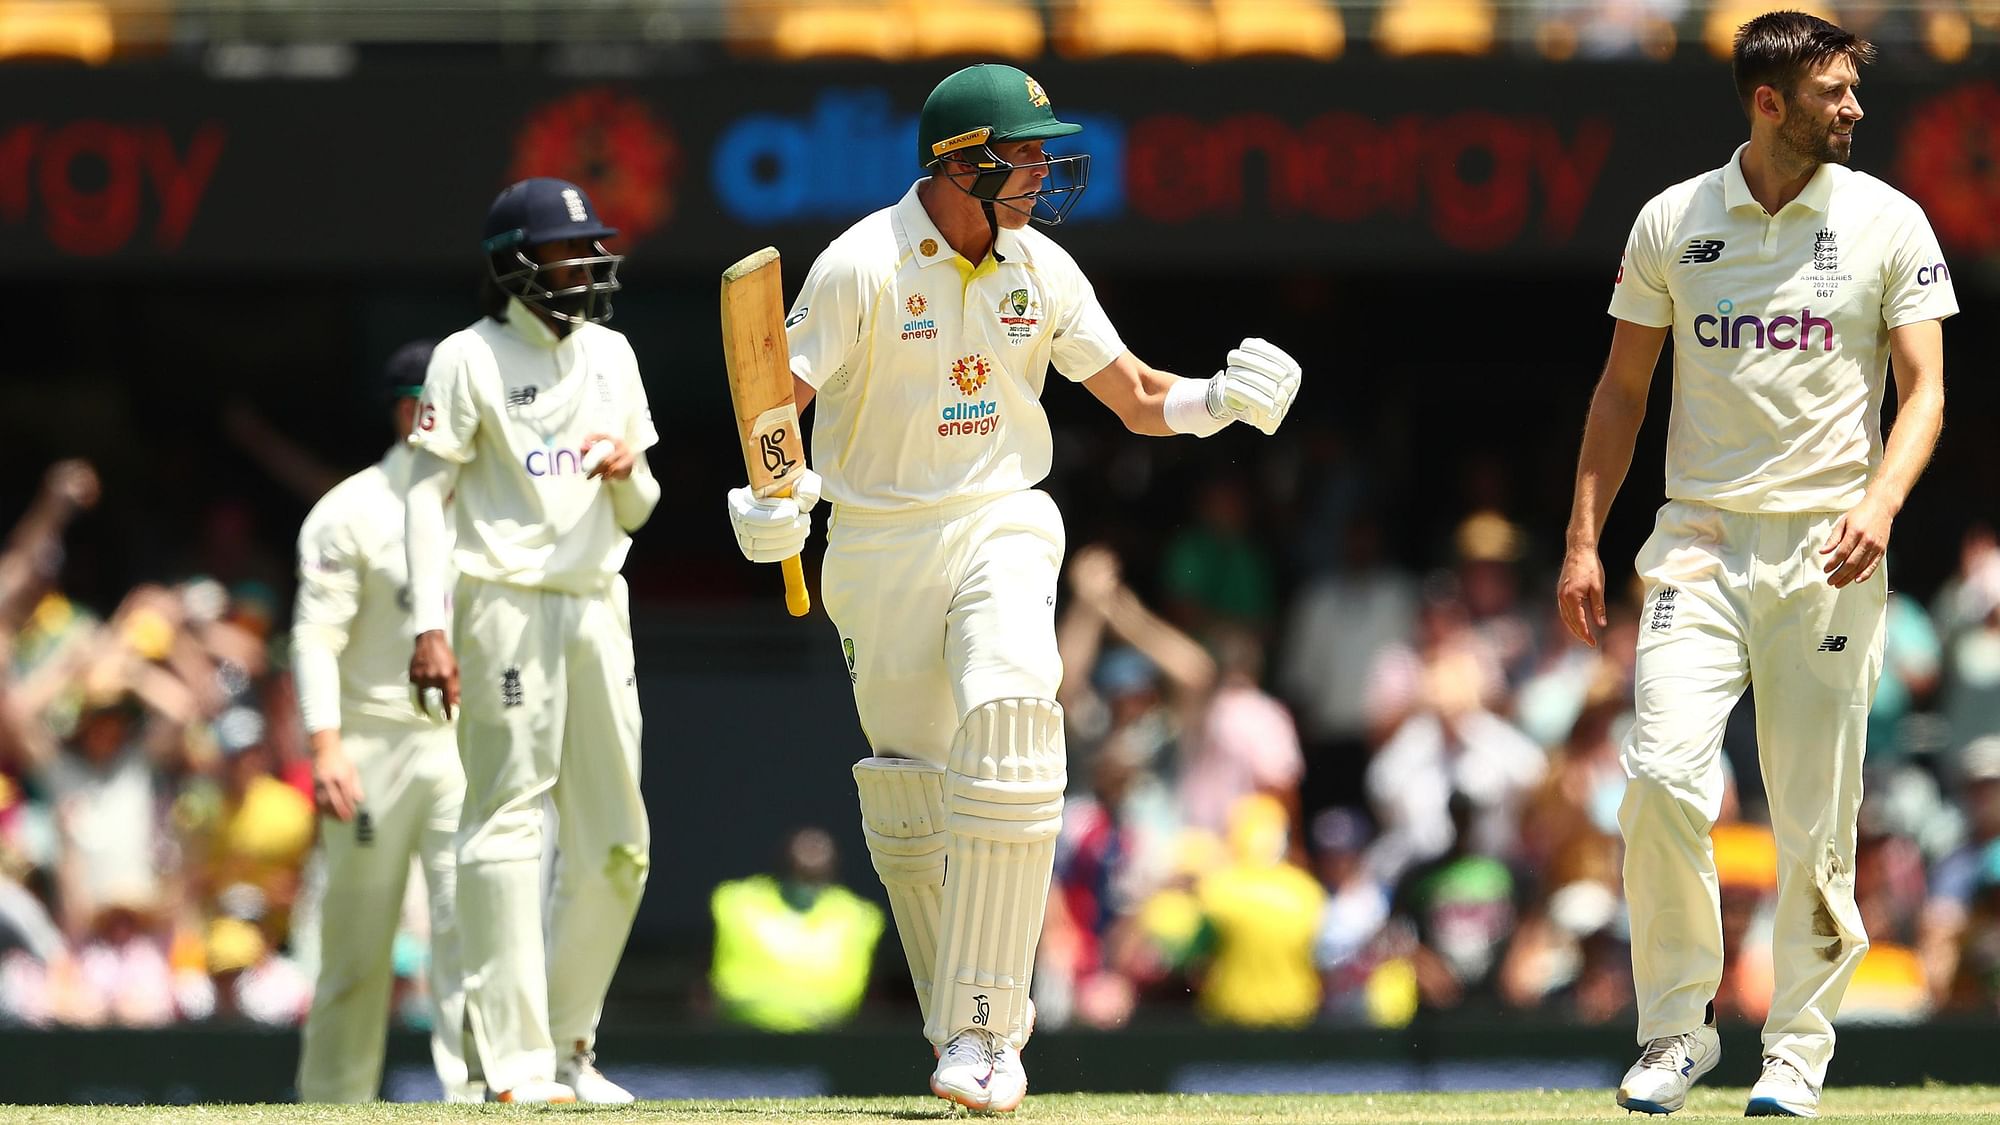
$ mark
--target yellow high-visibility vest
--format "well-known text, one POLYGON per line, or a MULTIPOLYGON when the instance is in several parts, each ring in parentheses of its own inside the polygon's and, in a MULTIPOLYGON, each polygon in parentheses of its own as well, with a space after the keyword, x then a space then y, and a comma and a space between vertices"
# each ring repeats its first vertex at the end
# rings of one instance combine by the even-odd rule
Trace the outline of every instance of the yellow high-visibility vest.
POLYGON ((796 911, 784 901, 779 880, 771 876, 756 876, 718 885, 710 902, 717 932, 710 983, 728 1018, 765 1030, 789 1032, 816 1029, 846 1020, 856 1012, 865 991, 876 946, 885 924, 879 907, 836 885, 824 888, 807 911, 796 911))

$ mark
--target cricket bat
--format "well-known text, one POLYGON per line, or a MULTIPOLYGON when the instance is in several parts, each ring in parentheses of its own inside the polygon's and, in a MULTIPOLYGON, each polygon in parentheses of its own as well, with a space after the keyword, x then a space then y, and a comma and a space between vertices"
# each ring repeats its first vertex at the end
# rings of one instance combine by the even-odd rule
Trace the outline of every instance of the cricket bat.
MULTIPOLYGON (((720 291, 721 321, 726 369, 750 486, 757 498, 789 497, 806 461, 794 395, 786 333, 779 251, 768 247, 747 256, 723 272, 720 291)), ((795 617, 807 615, 811 606, 799 556, 781 562, 788 611, 795 617)))

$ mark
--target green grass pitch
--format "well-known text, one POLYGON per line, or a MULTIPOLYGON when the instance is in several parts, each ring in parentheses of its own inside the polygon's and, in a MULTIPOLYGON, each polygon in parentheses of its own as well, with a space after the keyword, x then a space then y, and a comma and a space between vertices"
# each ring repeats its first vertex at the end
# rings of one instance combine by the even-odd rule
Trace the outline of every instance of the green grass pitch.
MULTIPOLYGON (((543 1121, 565 1125, 659 1125, 679 1121, 758 1125, 775 1122, 850 1125, 873 1121, 950 1121, 970 1116, 934 1098, 811 1098, 726 1101, 657 1101, 626 1107, 526 1107, 425 1105, 319 1106, 62 1107, 0 1106, 0 1125, 439 1125, 449 1122, 543 1121)), ((1118 1123, 1125 1125, 1219 1125, 1236 1122, 1306 1123, 1505 1122, 1526 1124, 1632 1120, 1612 1105, 1609 1090, 1578 1091, 1314 1096, 1253 1096, 1033 1094, 1013 1119, 1023 1122, 1118 1123)), ((1826 1093, 1822 1116, 1842 1122, 2000 1122, 2000 1087, 1927 1086, 1903 1088, 1836 1088, 1826 1093)), ((1741 1117, 1746 1090, 1697 1089, 1686 1110, 1671 1117, 1672 1122, 1741 1117)))

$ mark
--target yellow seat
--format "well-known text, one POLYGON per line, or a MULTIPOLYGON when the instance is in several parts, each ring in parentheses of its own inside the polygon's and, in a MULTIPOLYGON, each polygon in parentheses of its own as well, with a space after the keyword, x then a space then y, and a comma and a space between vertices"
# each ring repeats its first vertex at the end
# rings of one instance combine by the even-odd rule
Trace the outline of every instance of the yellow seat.
POLYGON ((1322 60, 1336 59, 1346 47, 1344 25, 1337 9, 1321 0, 1213 0, 1217 51, 1223 57, 1254 55, 1290 55, 1322 60))
POLYGON ((85 0, 13 0, 0 3, 0 58, 35 57, 71 59, 93 65, 103 64, 111 57, 115 41, 112 18, 104 4, 85 0))
POLYGON ((1375 28, 1375 45, 1381 53, 1394 57, 1436 54, 1477 56, 1487 54, 1492 48, 1496 35, 1497 15, 1489 0, 1390 0, 1382 9, 1375 28))
POLYGON ((975 56, 1031 61, 1041 57, 1045 43, 1045 29, 1039 10, 1025 0, 906 0, 902 16, 911 33, 911 51, 916 57, 975 56))
POLYGON ((1209 5, 1188 0, 1075 0, 1064 8, 1058 22, 1058 48, 1067 57, 1084 59, 1123 55, 1160 55, 1191 62, 1207 61, 1216 52, 1216 18, 1209 5))
POLYGON ((893 61, 906 58, 913 42, 902 5, 885 0, 743 0, 733 12, 731 43, 742 51, 790 61, 826 57, 846 57, 893 61))
POLYGON ((1836 15, 1824 5, 1810 2, 1787 3, 1780 8, 1765 0, 1720 0, 1709 10, 1704 25, 1703 39, 1711 53, 1720 59, 1732 58, 1735 36, 1741 26, 1757 16, 1776 10, 1793 10, 1800 11, 1837 23, 1836 15))

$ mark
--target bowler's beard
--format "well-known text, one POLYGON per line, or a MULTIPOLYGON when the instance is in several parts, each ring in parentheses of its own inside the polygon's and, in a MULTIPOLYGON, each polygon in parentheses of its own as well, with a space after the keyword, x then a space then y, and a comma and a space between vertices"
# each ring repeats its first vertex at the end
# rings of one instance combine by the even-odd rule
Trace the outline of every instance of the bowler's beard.
POLYGON ((1830 163, 1846 164, 1851 154, 1852 134, 1833 134, 1831 124, 1823 125, 1802 114, 1795 114, 1781 127, 1776 139, 1786 152, 1795 159, 1813 166, 1830 163))

